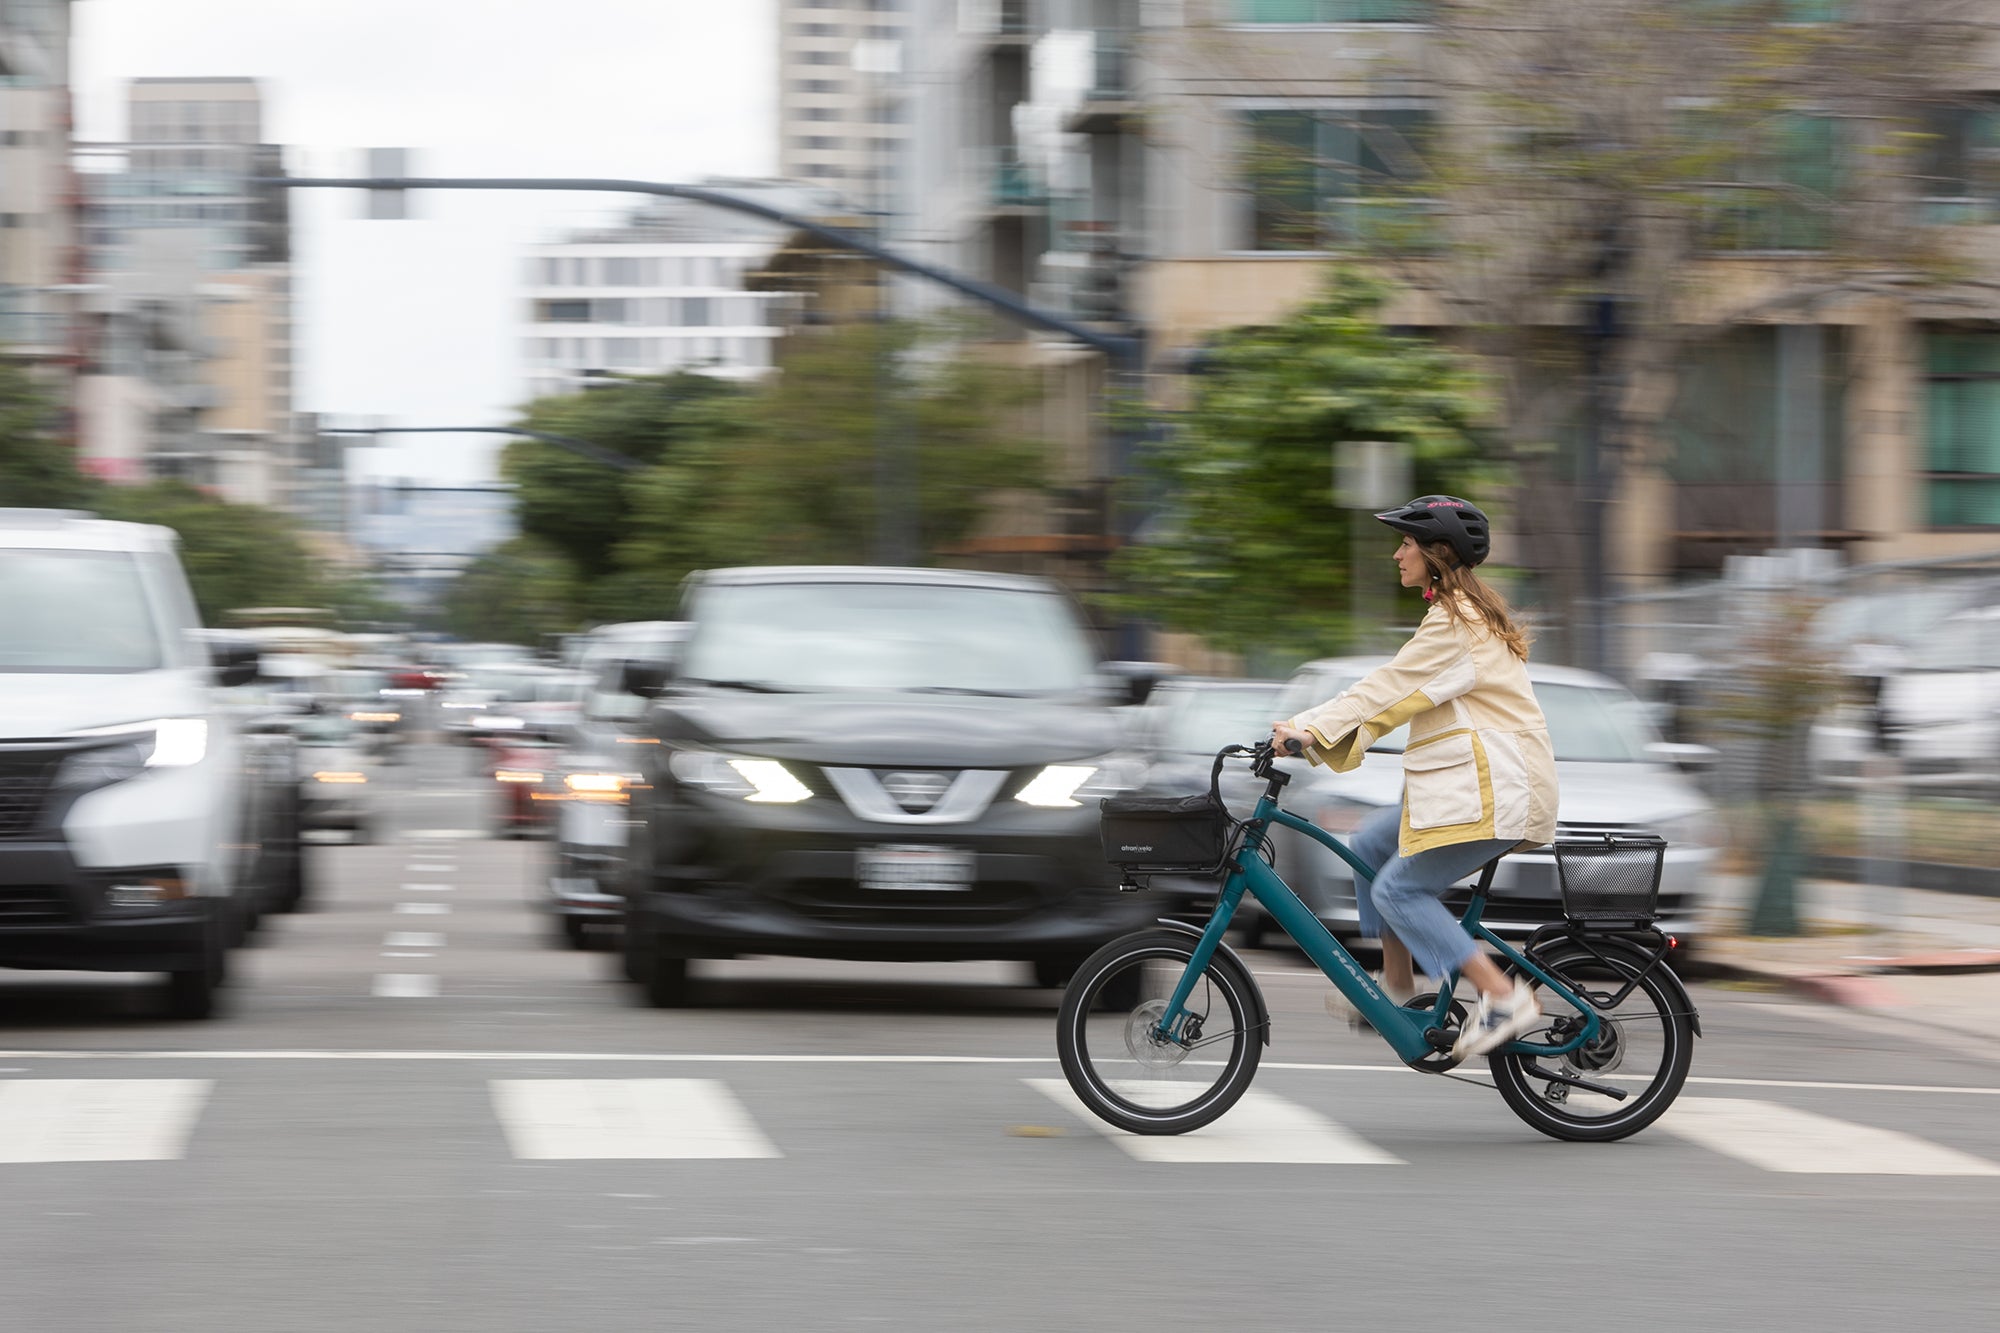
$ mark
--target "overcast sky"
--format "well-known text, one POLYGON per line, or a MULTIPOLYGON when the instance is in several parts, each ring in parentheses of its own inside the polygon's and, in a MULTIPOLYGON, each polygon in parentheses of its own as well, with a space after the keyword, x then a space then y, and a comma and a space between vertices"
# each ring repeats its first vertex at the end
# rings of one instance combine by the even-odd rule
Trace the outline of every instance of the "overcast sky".
MULTIPOLYGON (((775 0, 76 0, 73 60, 78 140, 115 142, 126 136, 125 83, 135 77, 253 76, 263 85, 266 139, 290 147, 293 174, 361 175, 363 147, 411 147, 414 174, 609 177, 686 182, 710 175, 770 175, 776 164, 775 0)), ((503 424, 522 396, 520 258, 527 244, 621 214, 636 198, 560 194, 432 193, 415 199, 416 221, 363 221, 360 196, 344 191, 294 192, 297 407, 406 425, 503 424)), ((424 437, 356 459, 358 470, 450 481, 486 476, 500 437, 424 437)))

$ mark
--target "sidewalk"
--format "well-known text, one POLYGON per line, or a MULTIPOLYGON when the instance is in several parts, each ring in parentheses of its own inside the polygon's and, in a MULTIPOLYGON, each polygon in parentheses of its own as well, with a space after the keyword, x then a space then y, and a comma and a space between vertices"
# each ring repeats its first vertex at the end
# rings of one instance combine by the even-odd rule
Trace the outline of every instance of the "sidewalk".
POLYGON ((1989 979, 1952 986, 1947 978, 2000 971, 2000 898, 1819 880, 1802 881, 1798 891, 1799 916, 1807 933, 1798 937, 1759 937, 1742 934, 1757 883, 1751 876, 1719 877, 1705 932, 1689 970, 1693 976, 1758 982, 1827 1003, 1883 1010, 1993 989, 1989 979))

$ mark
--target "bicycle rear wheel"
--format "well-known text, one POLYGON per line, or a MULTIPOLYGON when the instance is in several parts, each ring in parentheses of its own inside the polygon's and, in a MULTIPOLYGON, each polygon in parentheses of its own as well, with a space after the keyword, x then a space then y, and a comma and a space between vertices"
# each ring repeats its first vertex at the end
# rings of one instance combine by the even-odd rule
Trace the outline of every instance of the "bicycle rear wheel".
POLYGON ((1113 1125, 1141 1135, 1180 1134, 1207 1124, 1224 1114, 1250 1085, 1260 1059, 1262 1038, 1253 981, 1228 956, 1217 952, 1198 979, 1185 1006, 1188 1019, 1180 1041, 1161 1041, 1153 1030, 1190 962, 1197 940, 1174 931, 1143 931, 1111 942, 1084 962, 1066 990, 1058 1017, 1058 1051, 1068 1084, 1091 1112, 1113 1125))
MULTIPOLYGON (((1592 951, 1574 943, 1559 943, 1537 954, 1536 961, 1597 1010, 1601 1020, 1599 1036, 1583 1048, 1559 1058, 1496 1053, 1488 1059, 1495 1083, 1507 1105, 1533 1128, 1552 1137, 1573 1141, 1612 1141, 1639 1132, 1659 1118, 1679 1094, 1692 1061, 1693 1025, 1679 987, 1661 976, 1664 966, 1646 974, 1646 955, 1617 941, 1604 941, 1592 951), (1552 1073, 1623 1091, 1623 1099, 1549 1078, 1552 1073), (1640 979, 1614 1007, 1608 1002, 1635 977, 1640 979)), ((1566 1041, 1584 1026, 1581 1012, 1543 986, 1536 991, 1544 1011, 1541 1023, 1521 1039, 1556 1044, 1566 1041)))

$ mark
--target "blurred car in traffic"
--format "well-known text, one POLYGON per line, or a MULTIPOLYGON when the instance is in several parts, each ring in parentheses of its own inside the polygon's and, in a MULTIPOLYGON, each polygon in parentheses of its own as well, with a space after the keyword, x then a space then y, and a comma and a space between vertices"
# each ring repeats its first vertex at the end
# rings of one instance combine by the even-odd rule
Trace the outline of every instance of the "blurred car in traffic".
POLYGON ((623 689, 623 667, 629 660, 667 664, 677 652, 689 628, 683 622, 651 621, 602 625, 572 644, 571 661, 587 680, 578 715, 564 738, 559 767, 564 785, 563 798, 556 807, 555 848, 542 905, 552 913, 567 944, 582 948, 593 925, 616 925, 624 902, 617 892, 631 818, 630 800, 633 790, 645 782, 632 746, 658 743, 644 728, 646 701, 623 689))
POLYGON ((635 792, 622 933, 626 968, 657 1006, 687 1002, 690 961, 746 952, 891 960, 989 958, 1029 960, 1042 984, 1057 984, 1097 945, 1150 919, 1157 908, 1140 894, 1120 894, 1097 837, 1097 798, 1136 786, 1144 761, 1121 745, 1115 709, 1151 688, 1146 667, 1103 665, 1079 611, 1057 584, 1034 578, 930 569, 806 567, 715 570, 689 576, 681 610, 689 635, 676 662, 625 668, 632 691, 657 697, 647 719, 658 746, 640 746, 645 784, 635 792))
POLYGON ((1966 608, 1936 621, 1919 640, 1902 646, 1876 645, 1869 654, 1850 653, 1848 670, 1879 682, 1832 709, 1814 726, 1809 743, 1810 766, 1822 780, 1861 777, 1871 756, 1892 753, 1907 784, 1927 787, 1992 789, 2000 785, 2000 604, 1966 608))
POLYGON ((337 709, 312 710, 294 721, 290 729, 297 740, 297 775, 303 829, 347 831, 351 842, 362 845, 374 839, 376 812, 371 800, 370 785, 372 763, 364 748, 364 732, 348 715, 337 709))
POLYGON ((263 911, 286 906, 298 871, 296 786, 268 769, 291 742, 247 737, 244 723, 260 706, 231 699, 229 691, 253 680, 259 655, 254 643, 208 637, 201 626, 170 530, 57 511, 0 509, 0 804, 0 967, 165 972, 169 1012, 185 1019, 211 1015, 229 947, 263 911))
POLYGON ((536 734, 523 732, 487 741, 487 771, 494 784, 494 828, 496 835, 505 838, 546 836, 552 828, 556 809, 564 790, 559 764, 560 749, 553 741, 536 734))
MULTIPOLYGON (((1714 757, 1704 746, 1661 743, 1643 703, 1608 677, 1567 668, 1529 664, 1529 678, 1547 719, 1560 781, 1559 838, 1629 832, 1658 834, 1669 841, 1659 893, 1660 928, 1690 947, 1701 931, 1707 877, 1720 837, 1712 805, 1685 773, 1714 757)), ((1282 798, 1284 806, 1345 840, 1376 810, 1402 801, 1405 726, 1384 737, 1354 771, 1339 774, 1298 759, 1284 762, 1295 777, 1282 798)), ((1553 851, 1546 848, 1510 854, 1499 864, 1483 922, 1503 937, 1519 938, 1562 917, 1553 851)), ((1349 941, 1358 933, 1353 873, 1338 856, 1290 829, 1273 830, 1280 871, 1333 934, 1349 941)), ((1335 697, 1388 658, 1331 658, 1308 662, 1295 673, 1279 699, 1277 718, 1288 717, 1335 697)), ((1444 900, 1457 912, 1469 898, 1469 888, 1459 887, 1444 900)), ((1260 909, 1245 924, 1254 934, 1260 909)))
MULTIPOLYGON (((1136 739, 1147 760, 1142 790, 1150 795, 1196 794, 1207 789, 1216 752, 1230 744, 1249 744, 1269 736, 1272 724, 1283 716, 1277 709, 1284 682, 1275 680, 1174 677, 1157 683, 1136 716, 1136 739)), ((1165 900, 1164 910, 1181 913, 1206 911, 1219 887, 1218 879, 1181 875, 1149 876, 1146 889, 1165 900)), ((1250 775, 1246 764, 1224 764, 1217 786, 1228 808, 1238 818, 1248 817, 1265 785, 1250 775)))

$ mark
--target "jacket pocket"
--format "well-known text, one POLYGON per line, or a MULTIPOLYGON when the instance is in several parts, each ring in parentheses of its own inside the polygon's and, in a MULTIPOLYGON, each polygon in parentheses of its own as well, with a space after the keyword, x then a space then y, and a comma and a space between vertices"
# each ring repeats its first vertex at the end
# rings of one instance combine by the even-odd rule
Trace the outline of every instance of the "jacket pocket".
POLYGON ((1473 734, 1465 733, 1420 745, 1407 751, 1404 757, 1406 810, 1410 829, 1420 830, 1480 822, 1486 810, 1473 734))

